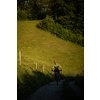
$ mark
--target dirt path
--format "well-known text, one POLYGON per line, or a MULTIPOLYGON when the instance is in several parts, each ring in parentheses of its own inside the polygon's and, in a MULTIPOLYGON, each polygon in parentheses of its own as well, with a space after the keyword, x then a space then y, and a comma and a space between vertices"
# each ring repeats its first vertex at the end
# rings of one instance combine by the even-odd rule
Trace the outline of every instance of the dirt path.
POLYGON ((62 93, 63 92, 61 92, 63 88, 62 89, 63 81, 66 81, 64 80, 59 80, 61 81, 57 84, 59 85, 57 85, 56 81, 55 81, 44 86, 40 88, 32 95, 27 99, 29 100, 63 100, 61 97, 62 93))

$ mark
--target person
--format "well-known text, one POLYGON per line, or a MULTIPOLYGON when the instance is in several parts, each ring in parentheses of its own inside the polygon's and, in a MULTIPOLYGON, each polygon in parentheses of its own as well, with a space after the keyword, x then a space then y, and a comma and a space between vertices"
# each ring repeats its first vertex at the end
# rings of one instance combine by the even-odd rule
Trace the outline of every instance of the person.
POLYGON ((62 69, 61 65, 57 63, 57 59, 56 61, 55 59, 54 64, 52 68, 52 72, 54 69, 55 75, 55 81, 56 79, 56 72, 58 72, 59 77, 59 81, 60 81, 59 68, 62 70, 62 69))

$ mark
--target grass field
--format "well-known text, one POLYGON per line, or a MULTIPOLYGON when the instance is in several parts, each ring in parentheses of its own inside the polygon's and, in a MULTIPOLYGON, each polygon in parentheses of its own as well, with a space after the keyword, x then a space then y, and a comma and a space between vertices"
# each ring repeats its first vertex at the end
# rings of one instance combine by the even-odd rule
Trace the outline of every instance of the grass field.
MULTIPOLYGON (((50 73, 42 73, 42 66, 44 65, 46 69, 47 69, 50 71, 53 64, 54 64, 54 60, 57 60, 59 64, 63 67, 63 76, 68 77, 66 76, 70 76, 74 77, 82 71, 84 70, 84 47, 83 47, 79 45, 74 44, 70 42, 67 42, 55 36, 50 33, 37 28, 36 25, 41 21, 18 21, 17 24, 17 56, 18 54, 19 55, 19 51, 21 51, 22 57, 22 64, 20 67, 19 62, 19 56, 18 56, 17 61, 17 77, 18 81, 17 81, 20 86, 19 88, 19 92, 23 87, 23 89, 25 89, 24 84, 22 87, 22 83, 23 85, 25 81, 27 85, 26 77, 25 75, 27 72, 27 78, 29 75, 29 79, 31 80, 33 80, 32 77, 36 77, 35 70, 36 67, 35 62, 37 62, 37 66, 40 71, 41 69, 41 73, 38 72, 39 77, 35 80, 39 79, 41 76, 44 80, 46 77, 47 81, 46 83, 43 83, 43 80, 39 80, 42 81, 42 82, 39 82, 42 84, 38 84, 37 88, 33 90, 36 90, 38 87, 39 86, 43 85, 49 82, 49 81, 53 81, 52 77, 48 74, 50 73)), ((34 80, 31 86, 29 83, 26 93, 28 90, 31 92, 29 93, 33 92, 30 88, 32 85, 34 89, 35 83, 33 86, 34 80)), ((24 95, 25 93, 20 92, 18 93, 24 95)), ((27 81, 31 82, 29 80, 27 81)), ((37 83, 39 83, 38 81, 37 83)))
POLYGON ((75 75, 81 71, 84 70, 84 47, 78 45, 72 44, 74 43, 67 42, 57 37, 56 37, 49 33, 41 30, 36 27, 36 26, 39 22, 40 21, 35 21, 29 22, 29 21, 27 22, 18 22, 17 25, 17 50, 22 52, 22 56, 24 56, 33 61, 35 61, 41 63, 45 65, 49 68, 51 69, 52 66, 55 59, 60 63, 64 70, 63 74, 68 74, 70 72, 71 75, 75 75))

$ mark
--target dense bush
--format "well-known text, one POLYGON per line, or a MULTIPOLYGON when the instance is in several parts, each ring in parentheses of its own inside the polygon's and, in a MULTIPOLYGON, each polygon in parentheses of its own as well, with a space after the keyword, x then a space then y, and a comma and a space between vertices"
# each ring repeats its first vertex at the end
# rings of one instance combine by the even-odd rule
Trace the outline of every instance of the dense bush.
POLYGON ((64 40, 74 42, 72 43, 76 43, 80 45, 84 46, 84 39, 81 34, 73 34, 72 31, 64 28, 59 24, 57 22, 56 24, 52 17, 48 16, 40 22, 37 26, 42 29, 46 31, 48 31, 52 33, 53 34, 54 34, 64 40))
POLYGON ((73 34, 77 34, 77 33, 82 35, 83 38, 84 36, 84 25, 83 21, 78 21, 77 19, 73 18, 72 18, 68 15, 64 16, 61 16, 57 18, 56 22, 63 26, 63 28, 71 30, 73 33, 73 34), (76 20, 77 20, 77 21, 76 22, 76 20))
POLYGON ((73 27, 73 22, 70 18, 70 16, 62 16, 58 17, 59 18, 55 21, 57 22, 63 26, 64 28, 68 29, 72 29, 73 27))
POLYGON ((46 18, 41 21, 38 25, 38 27, 42 28, 43 30, 47 31, 47 30, 51 32, 53 31, 53 27, 55 24, 55 22, 52 17, 46 16, 46 18))
POLYGON ((20 20, 26 20, 27 18, 27 12, 24 10, 18 9, 17 12, 17 19, 20 20))

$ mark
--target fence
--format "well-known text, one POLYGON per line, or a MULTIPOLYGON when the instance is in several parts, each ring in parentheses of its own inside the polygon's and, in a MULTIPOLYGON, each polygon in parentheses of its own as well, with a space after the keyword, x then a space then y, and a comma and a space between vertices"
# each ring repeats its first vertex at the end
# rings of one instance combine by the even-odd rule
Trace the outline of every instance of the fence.
MULTIPOLYGON (((32 70, 35 71, 39 71, 45 73, 52 74, 52 73, 51 69, 52 65, 48 67, 47 66, 47 65, 42 64, 36 61, 34 61, 30 59, 29 59, 26 57, 21 55, 21 51, 20 50, 17 54, 19 53, 19 55, 17 55, 17 60, 21 67, 21 65, 22 65, 26 67, 28 67, 32 70)), ((63 75, 63 70, 62 73, 63 75)))

